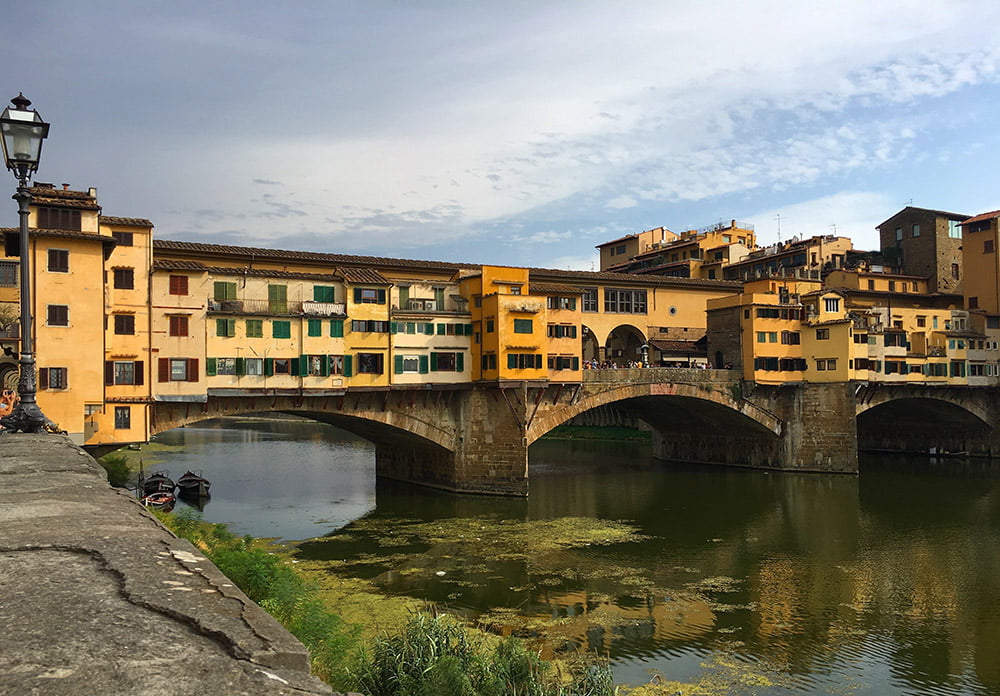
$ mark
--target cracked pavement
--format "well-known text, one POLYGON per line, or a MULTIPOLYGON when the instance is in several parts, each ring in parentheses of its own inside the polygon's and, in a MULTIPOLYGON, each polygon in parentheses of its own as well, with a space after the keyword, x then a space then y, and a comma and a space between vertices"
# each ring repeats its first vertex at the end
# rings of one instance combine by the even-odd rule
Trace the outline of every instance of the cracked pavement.
POLYGON ((331 694, 327 686, 309 674, 306 648, 231 583, 193 545, 168 533, 129 493, 109 487, 103 470, 92 458, 61 435, 7 434, 0 436, 0 694, 121 694, 181 696, 187 694, 331 694))

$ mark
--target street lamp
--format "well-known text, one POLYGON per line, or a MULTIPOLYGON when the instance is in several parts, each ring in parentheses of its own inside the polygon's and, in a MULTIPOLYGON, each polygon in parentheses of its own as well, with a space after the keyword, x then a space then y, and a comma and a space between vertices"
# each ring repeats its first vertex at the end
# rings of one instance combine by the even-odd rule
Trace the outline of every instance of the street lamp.
POLYGON ((49 124, 43 122, 37 112, 29 107, 31 102, 20 93, 0 115, 3 153, 7 168, 13 172, 18 182, 17 192, 13 197, 19 205, 20 315, 21 343, 19 359, 20 371, 18 386, 19 400, 11 414, 0 420, 1 424, 8 430, 32 433, 42 431, 49 420, 41 411, 36 402, 36 367, 32 349, 28 223, 30 197, 28 181, 38 167, 42 142, 48 135, 49 124))

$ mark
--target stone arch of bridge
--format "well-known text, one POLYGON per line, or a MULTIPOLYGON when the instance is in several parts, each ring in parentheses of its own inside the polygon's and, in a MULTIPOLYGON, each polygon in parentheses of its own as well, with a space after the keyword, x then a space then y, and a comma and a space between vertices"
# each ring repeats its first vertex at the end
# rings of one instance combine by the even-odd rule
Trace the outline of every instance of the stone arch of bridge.
POLYGON ((610 331, 604 341, 605 355, 607 360, 615 362, 621 365, 633 361, 641 360, 641 346, 647 343, 647 337, 641 329, 631 324, 619 324, 610 331))
POLYGON ((974 418, 983 426, 992 427, 993 417, 983 403, 953 395, 940 388, 936 388, 940 392, 927 392, 898 394, 888 390, 883 390, 871 396, 866 396, 856 401, 856 414, 859 418, 870 411, 885 407, 902 410, 915 407, 925 410, 937 409, 954 413, 963 412, 974 418))
POLYGON ((432 413, 424 413, 419 409, 383 409, 366 407, 362 398, 345 408, 338 400, 281 398, 266 401, 261 400, 210 398, 205 404, 179 404, 164 402, 154 403, 151 424, 151 435, 198 422, 225 416, 235 416, 259 413, 278 413, 303 417, 336 426, 375 443, 428 447, 454 452, 456 445, 455 428, 450 428, 432 413))
POLYGON ((858 444, 860 450, 935 453, 967 453, 996 456, 995 432, 986 406, 959 398, 939 398, 929 394, 912 393, 877 399, 858 405, 858 413, 856 421, 858 444))
POLYGON ((556 427, 583 413, 602 406, 613 405, 629 412, 654 427, 661 428, 683 424, 705 426, 714 423, 727 426, 727 434, 742 432, 748 435, 768 439, 780 437, 785 429, 782 420, 776 415, 732 394, 729 390, 698 384, 671 383, 667 384, 651 382, 618 384, 586 393, 572 403, 550 409, 534 418, 526 434, 527 445, 531 444, 556 427))

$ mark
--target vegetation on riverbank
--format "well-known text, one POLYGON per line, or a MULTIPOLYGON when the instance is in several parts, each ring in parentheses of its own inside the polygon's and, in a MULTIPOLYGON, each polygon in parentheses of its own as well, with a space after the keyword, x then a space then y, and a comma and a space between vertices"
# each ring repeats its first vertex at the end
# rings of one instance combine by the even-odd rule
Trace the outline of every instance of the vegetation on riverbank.
POLYGON ((204 523, 196 513, 188 510, 174 514, 157 514, 174 533, 192 542, 253 600, 279 620, 286 628, 310 649, 313 673, 337 689, 360 690, 370 696, 419 696, 445 693, 460 696, 498 696, 515 693, 527 696, 611 696, 616 693, 608 666, 590 659, 572 663, 567 670, 544 661, 517 639, 496 637, 471 630, 451 617, 410 612, 409 619, 371 639, 362 628, 333 613, 318 586, 297 571, 290 561, 251 537, 235 537, 224 525, 204 523))
POLYGON ((618 426, 583 426, 561 425, 555 428, 545 435, 543 439, 574 440, 597 440, 641 442, 650 442, 652 436, 650 431, 618 426))

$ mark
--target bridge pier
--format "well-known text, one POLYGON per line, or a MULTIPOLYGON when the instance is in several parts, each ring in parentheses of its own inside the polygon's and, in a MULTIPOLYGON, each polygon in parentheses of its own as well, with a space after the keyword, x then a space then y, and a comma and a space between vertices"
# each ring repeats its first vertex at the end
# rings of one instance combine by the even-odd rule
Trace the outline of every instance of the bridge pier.
POLYGON ((376 475, 455 492, 515 496, 526 496, 528 492, 528 447, 524 428, 527 398, 524 383, 509 387, 478 387, 457 393, 452 414, 456 427, 454 451, 431 445, 418 445, 411 442, 376 444, 376 475))

